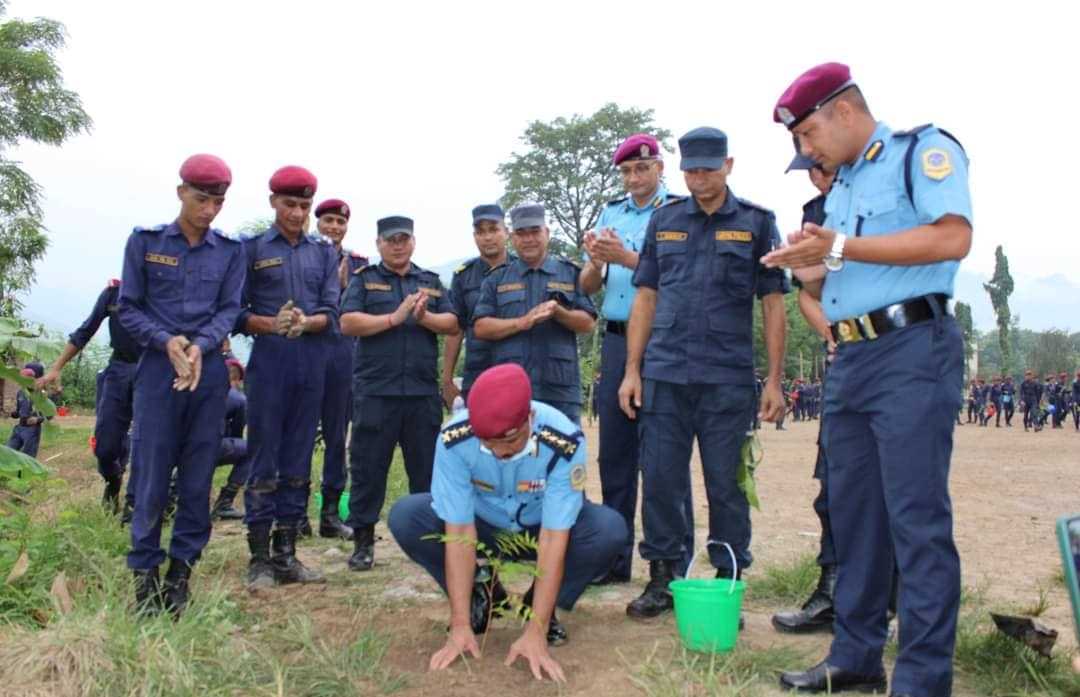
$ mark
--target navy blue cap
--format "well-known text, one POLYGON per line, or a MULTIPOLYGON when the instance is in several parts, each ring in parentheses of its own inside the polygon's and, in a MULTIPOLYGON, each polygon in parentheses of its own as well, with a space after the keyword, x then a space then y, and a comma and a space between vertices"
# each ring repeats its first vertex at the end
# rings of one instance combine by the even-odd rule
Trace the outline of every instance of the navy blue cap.
POLYGON ((496 204, 482 204, 472 208, 472 216, 474 225, 481 221, 488 220, 503 223, 505 222, 505 214, 502 208, 496 204))
POLYGON ((404 233, 412 236, 414 229, 414 223, 412 219, 404 216, 391 216, 377 220, 377 231, 379 236, 383 238, 388 238, 400 233, 404 233))
POLYGON ((724 166, 727 156, 727 136, 723 131, 709 127, 701 127, 692 130, 681 137, 678 142, 681 156, 680 169, 684 171, 692 169, 720 169, 724 166))
POLYGON ((34 378, 41 378, 44 373, 44 368, 43 364, 37 361, 32 361, 25 364, 24 368, 31 370, 34 374, 34 378))
POLYGON ((546 212, 544 206, 539 203, 523 203, 513 208, 510 213, 512 228, 515 230, 533 227, 541 227, 546 225, 546 212))
POLYGON ((793 170, 810 170, 818 164, 811 158, 802 155, 798 136, 793 136, 793 140, 795 152, 795 156, 785 171, 785 174, 793 170))

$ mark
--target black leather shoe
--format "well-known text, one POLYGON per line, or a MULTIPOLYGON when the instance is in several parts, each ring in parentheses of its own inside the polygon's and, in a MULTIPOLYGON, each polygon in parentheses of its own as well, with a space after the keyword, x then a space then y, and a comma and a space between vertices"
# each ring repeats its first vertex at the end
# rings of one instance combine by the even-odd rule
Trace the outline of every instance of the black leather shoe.
POLYGON ((627 615, 636 619, 650 619, 672 610, 674 606, 673 597, 667 585, 675 579, 674 566, 676 562, 672 560, 655 560, 650 562, 650 579, 641 595, 627 606, 626 611, 627 615))
POLYGON ((339 508, 340 494, 328 493, 323 498, 323 505, 320 512, 319 533, 322 538, 335 538, 349 540, 353 540, 353 529, 344 523, 340 517, 339 508))
POLYGON ((801 634, 819 632, 832 631, 834 618, 833 597, 836 581, 836 566, 822 566, 817 588, 799 610, 778 613, 772 616, 772 623, 776 630, 785 633, 801 634))
POLYGON ((354 552, 348 560, 348 568, 354 571, 363 571, 372 570, 374 563, 374 525, 366 525, 354 529, 354 552))
POLYGON ((295 544, 298 533, 298 527, 286 526, 273 530, 271 537, 272 552, 270 561, 273 568, 274 578, 278 584, 289 584, 296 583, 305 584, 326 582, 325 576, 317 569, 311 569, 305 566, 296 556, 296 548, 295 544))
POLYGON ((803 672, 785 672, 781 674, 780 683, 782 688, 802 693, 840 692, 847 691, 876 694, 884 694, 887 688, 887 682, 884 670, 874 675, 865 675, 857 674, 829 665, 824 661, 803 672))
POLYGON ((297 525, 296 529, 298 538, 311 538, 315 535, 309 518, 305 515, 297 525))
POLYGON ((160 584, 158 567, 153 567, 149 569, 139 569, 133 570, 135 582, 135 611, 139 616, 148 617, 159 614, 163 608, 164 602, 160 584))
POLYGON ((614 572, 616 571, 608 571, 608 572, 590 581, 588 585, 597 586, 602 586, 627 583, 631 580, 630 576, 614 572))
POLYGON ((118 514, 120 509, 119 496, 121 490, 122 480, 122 476, 117 476, 104 480, 106 481, 102 499, 102 505, 108 513, 115 515, 118 514))
POLYGON ((189 582, 192 566, 186 562, 173 558, 165 576, 164 591, 164 608, 170 612, 175 618, 179 618, 188 605, 189 597, 189 582))
POLYGON ((501 616, 504 604, 508 596, 497 576, 493 578, 492 571, 487 567, 478 567, 475 573, 471 599, 470 616, 470 623, 473 633, 477 635, 486 633, 491 618, 501 616))

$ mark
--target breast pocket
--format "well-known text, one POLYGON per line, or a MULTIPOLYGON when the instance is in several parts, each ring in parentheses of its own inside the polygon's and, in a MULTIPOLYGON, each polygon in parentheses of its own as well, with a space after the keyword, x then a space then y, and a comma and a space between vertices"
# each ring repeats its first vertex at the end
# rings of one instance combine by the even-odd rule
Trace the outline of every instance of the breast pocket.
POLYGON ((902 211, 900 197, 902 193, 898 190, 890 190, 861 198, 856 206, 856 236, 881 234, 895 232, 901 228, 900 216, 902 211))
POLYGON ((148 263, 146 268, 148 293, 157 300, 177 300, 183 297, 183 277, 178 267, 164 264, 148 263))
POLYGON ((745 298, 750 296, 754 289, 754 262, 752 246, 752 242, 717 242, 716 247, 714 279, 720 284, 720 291, 739 298, 745 298))
POLYGON ((365 307, 360 311, 370 314, 389 314, 396 310, 400 303, 391 292, 378 290, 367 290, 365 300, 365 307))
POLYGON ((302 269, 303 279, 306 291, 314 298, 318 299, 320 295, 324 280, 324 271, 321 267, 311 266, 302 269))
POLYGON ((658 242, 657 247, 657 255, 658 263, 661 275, 681 272, 685 268, 687 261, 688 244, 684 241, 676 242, 658 242))
POLYGON ((529 308, 526 307, 526 292, 523 290, 502 291, 496 294, 497 317, 502 319, 518 317, 524 315, 529 308))
POLYGON ((575 385, 578 381, 578 371, 576 341, 558 340, 554 338, 548 345, 548 359, 543 367, 544 381, 556 385, 575 385))
POLYGON ((210 301, 216 300, 219 295, 224 276, 224 270, 216 268, 202 268, 197 275, 198 285, 196 292, 196 296, 201 300, 210 301))

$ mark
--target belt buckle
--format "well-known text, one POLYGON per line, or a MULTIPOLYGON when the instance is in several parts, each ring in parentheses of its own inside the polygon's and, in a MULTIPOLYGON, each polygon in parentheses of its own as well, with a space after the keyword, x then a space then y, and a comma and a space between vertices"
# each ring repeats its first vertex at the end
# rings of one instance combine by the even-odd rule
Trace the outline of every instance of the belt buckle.
POLYGON ((857 319, 840 320, 837 324, 839 332, 839 338, 840 342, 845 343, 861 341, 862 337, 857 324, 857 319))

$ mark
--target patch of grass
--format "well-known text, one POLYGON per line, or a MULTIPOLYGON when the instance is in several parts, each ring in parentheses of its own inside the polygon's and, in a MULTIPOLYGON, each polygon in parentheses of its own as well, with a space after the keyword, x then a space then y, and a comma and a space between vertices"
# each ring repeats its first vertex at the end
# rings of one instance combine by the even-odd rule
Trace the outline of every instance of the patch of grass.
POLYGON ((1019 615, 1033 618, 1042 616, 1051 606, 1051 601, 1049 595, 1049 589, 1041 584, 1038 590, 1038 597, 1034 604, 1021 607, 1018 612, 1019 615))
POLYGON ((707 695, 721 697, 750 697, 761 694, 766 685, 774 687, 781 671, 800 666, 805 660, 804 654, 794 648, 785 646, 759 647, 736 646, 733 652, 721 654, 704 654, 691 652, 679 645, 656 643, 649 655, 636 665, 623 658, 633 684, 650 697, 681 697, 685 695, 707 695))
POLYGON ((820 570, 815 556, 808 554, 800 557, 790 565, 766 567, 762 574, 747 578, 747 598, 753 602, 772 603, 787 605, 798 604, 804 601, 815 588, 820 575, 820 570))

